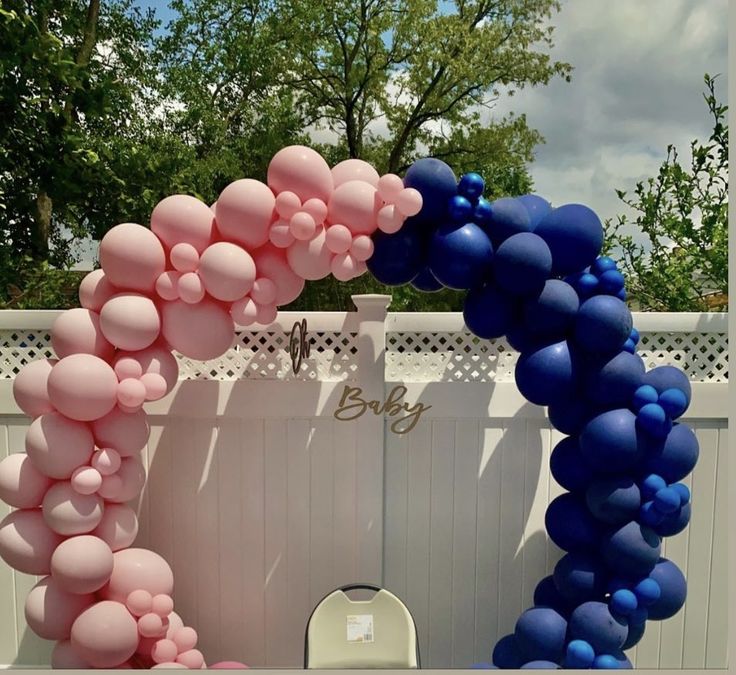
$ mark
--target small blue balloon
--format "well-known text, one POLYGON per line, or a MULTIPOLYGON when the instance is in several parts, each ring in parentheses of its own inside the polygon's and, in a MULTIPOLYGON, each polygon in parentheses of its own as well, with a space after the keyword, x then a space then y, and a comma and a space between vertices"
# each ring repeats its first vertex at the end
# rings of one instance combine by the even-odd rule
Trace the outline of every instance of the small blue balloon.
POLYGON ((665 365, 658 366, 649 371, 646 376, 646 383, 651 385, 661 394, 666 390, 672 388, 679 389, 684 393, 689 404, 691 397, 691 386, 688 378, 683 371, 674 366, 665 365))
POLYGON ((653 528, 660 536, 665 537, 673 536, 684 530, 690 522, 691 512, 691 505, 687 504, 679 507, 674 512, 664 516, 660 522, 653 528))
POLYGON ((553 272, 557 275, 564 275, 576 272, 593 263, 599 253, 603 243, 603 227, 599 218, 589 207, 578 204, 567 204, 554 209, 541 220, 534 231, 546 241, 552 253, 553 259, 553 272))
POLYGON ((492 654, 492 661, 495 666, 502 669, 516 669, 520 667, 522 663, 520 651, 514 634, 510 634, 499 639, 494 648, 492 654))
POLYGON ((621 667, 618 660, 614 656, 607 654, 603 654, 596 657, 593 663, 593 669, 620 669, 621 667))
POLYGON ((616 262, 611 258, 607 256, 600 256, 591 264, 590 271, 598 277, 608 271, 615 271, 617 268, 616 262))
POLYGON ((575 287, 581 299, 586 299, 597 293, 599 286, 599 281, 597 277, 590 273, 584 273, 576 279, 575 287))
POLYGON ((513 324, 515 317, 515 309, 514 304, 506 293, 502 292, 495 284, 490 283, 471 289, 468 293, 464 301, 463 317, 467 328, 475 335, 484 339, 490 339, 499 337, 505 334, 513 324))
POLYGON ((622 647, 622 649, 626 650, 638 644, 641 640, 644 634, 646 625, 646 621, 639 623, 633 623, 630 621, 628 628, 628 633, 627 638, 622 647))
POLYGON ((648 403, 639 409, 637 416, 637 421, 641 428, 652 437, 662 439, 666 437, 672 427, 672 423, 661 406, 657 403, 648 403))
POLYGON ((645 405, 658 402, 659 396, 655 388, 650 385, 643 385, 638 387, 634 393, 632 404, 634 410, 638 412, 645 405))
POLYGON ((638 330, 634 327, 633 326, 630 335, 630 339, 636 344, 638 344, 640 340, 640 335, 638 330))
POLYGON ((664 518, 664 514, 663 514, 655 508, 653 500, 651 500, 643 503, 640 509, 639 518, 641 523, 649 527, 655 527, 661 523, 664 518))
POLYGON ((622 274, 616 270, 608 270, 599 275, 599 287, 601 292, 606 294, 615 295, 624 288, 625 280, 622 274))
POLYGON ((634 587, 634 593, 642 606, 647 607, 651 605, 658 600, 661 594, 661 590, 658 583, 653 579, 649 578, 645 578, 634 587))
POLYGON ((436 225, 443 223, 447 220, 449 200, 457 193, 457 180, 451 168, 444 162, 435 158, 423 158, 414 162, 408 169, 403 179, 404 186, 413 188, 419 191, 422 196, 422 207, 420 211, 415 217, 418 222, 436 225))
POLYGON ((658 490, 654 497, 654 502, 655 508, 663 514, 666 515, 672 514, 680 508, 680 495, 678 491, 670 487, 666 487, 658 490))
POLYGON ((689 503, 691 498, 691 494, 689 488, 685 484, 681 483, 676 483, 670 486, 673 489, 677 491, 680 498, 680 505, 683 506, 689 503))
POLYGON ((623 287, 622 289, 618 291, 614 296, 623 302, 627 301, 627 293, 626 291, 623 287))
POLYGON ((627 618, 630 629, 631 626, 641 624, 645 622, 648 618, 648 611, 645 606, 641 606, 641 601, 637 595, 637 601, 639 605, 627 618))
POLYGON ((636 345, 630 338, 626 340, 626 341, 622 347, 622 351, 623 350, 631 354, 635 354, 636 352, 636 345))
POLYGON ((660 597, 649 608, 649 619, 654 620, 663 620, 671 617, 679 611, 685 602, 687 590, 687 584, 684 576, 677 566, 669 560, 662 558, 656 564, 649 577, 657 582, 661 590, 660 597))
POLYGON ((482 195, 485 185, 483 178, 477 172, 469 172, 462 176, 458 184, 458 190, 460 194, 467 198, 470 202, 474 202, 482 195))
POLYGON ((548 247, 542 238, 531 232, 526 232, 513 235, 504 240, 497 249, 494 260, 494 276, 499 286, 512 295, 527 297, 536 297, 541 293, 550 274, 552 265, 552 257, 548 247))
POLYGON ((546 199, 534 194, 528 194, 516 198, 526 209, 529 214, 531 225, 533 230, 542 219, 552 210, 552 206, 546 199))
POLYGON ((681 416, 686 410, 688 406, 687 398, 685 394, 682 390, 675 388, 670 388, 665 390, 659 395, 658 402, 668 415, 673 420, 681 416))
POLYGON ((473 212, 473 206, 469 200, 465 196, 459 195, 455 195, 450 200, 448 211, 450 218, 453 222, 461 224, 467 222, 470 218, 473 212))
POLYGON ((662 489, 668 486, 662 477, 653 473, 646 476, 641 482, 640 488, 642 496, 644 500, 652 500, 657 492, 662 489))
POLYGON ((492 207, 490 202, 481 196, 475 205, 472 218, 474 222, 486 230, 490 223, 492 218, 492 207))
POLYGON ((592 647, 586 640, 571 640, 567 647, 564 665, 566 668, 581 669, 589 669, 595 658, 595 653, 592 647))
POLYGON ((523 232, 531 232, 532 226, 528 211, 519 201, 513 198, 501 198, 491 203, 491 218, 486 230, 495 246, 498 247, 504 240, 513 235, 523 232))
POLYGON ((426 267, 411 281, 411 285, 418 290, 425 292, 435 292, 442 289, 443 285, 435 279, 430 270, 426 267))
POLYGON ((482 229, 473 223, 466 223, 460 226, 446 225, 438 228, 432 236, 429 252, 429 267, 434 277, 446 287, 458 290, 465 290, 481 284, 490 276, 492 270, 493 248, 489 239, 482 229))
POLYGON ((613 296, 599 295, 591 298, 582 303, 577 316, 575 328, 575 342, 590 353, 603 354, 618 352, 630 334, 633 322, 631 313, 625 304, 613 296))
POLYGON ((637 609, 638 605, 637 597, 631 590, 625 589, 621 589, 612 594, 610 601, 611 611, 616 614, 627 617, 637 609))
POLYGON ((561 615, 551 608, 536 607, 524 611, 516 622, 514 633, 519 650, 525 662, 536 660, 559 662, 564 654, 567 622, 561 615))

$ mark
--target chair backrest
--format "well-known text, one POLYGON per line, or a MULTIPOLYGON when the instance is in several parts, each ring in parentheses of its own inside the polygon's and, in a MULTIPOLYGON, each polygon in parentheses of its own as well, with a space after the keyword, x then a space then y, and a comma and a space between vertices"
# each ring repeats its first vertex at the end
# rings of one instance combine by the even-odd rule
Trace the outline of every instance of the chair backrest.
POLYGON ((318 603, 308 621, 305 639, 305 668, 314 669, 347 668, 419 668, 419 658, 416 628, 412 616, 402 601, 387 590, 368 584, 354 584, 337 589, 326 596, 318 603), (351 600, 345 593, 356 589, 366 589, 376 592, 370 600, 351 600))

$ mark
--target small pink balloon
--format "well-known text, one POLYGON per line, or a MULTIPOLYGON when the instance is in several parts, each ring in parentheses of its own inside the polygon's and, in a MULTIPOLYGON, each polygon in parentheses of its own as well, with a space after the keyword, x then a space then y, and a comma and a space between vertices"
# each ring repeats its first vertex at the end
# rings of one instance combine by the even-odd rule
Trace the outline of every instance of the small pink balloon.
POLYGON ((235 661, 221 661, 209 666, 209 669, 248 669, 249 667, 245 664, 235 661))
POLYGON ((375 187, 379 184, 379 175, 373 166, 367 162, 359 159, 347 159, 334 166, 331 171, 333 178, 335 187, 352 180, 360 180, 368 183, 375 187))
POLYGON ((374 249, 374 245, 372 239, 366 235, 359 235, 353 239, 350 248, 351 255, 358 261, 366 261, 372 256, 374 249))
POLYGON ((165 300, 170 301, 176 300, 179 296, 178 283, 182 275, 179 271, 166 271, 158 277, 155 285, 155 289, 158 296, 165 300))
POLYGON ((192 649, 196 646, 198 638, 197 632, 192 627, 182 627, 173 634, 173 640, 177 646, 179 652, 186 651, 192 649))
POLYGON ((376 188, 366 182, 353 180, 342 184, 335 189, 328 203, 329 210, 328 221, 332 223, 339 223, 345 225, 354 235, 361 234, 371 234, 376 228, 376 188))
POLYGON ((199 274, 208 293, 217 299, 228 302, 232 302, 245 296, 250 290, 256 277, 255 263, 249 253, 239 246, 228 242, 217 242, 204 251, 200 261, 199 274))
POLYGON ((25 453, 12 453, 0 462, 0 499, 13 507, 23 509, 33 508, 40 505, 46 492, 52 484, 52 480, 37 469, 29 456, 25 453))
POLYGON ((401 228, 405 219, 401 213, 394 205, 390 204, 379 209, 377 216, 378 229, 387 234, 392 234, 398 232, 401 228))
POLYGON ((91 461, 91 466, 97 470, 101 476, 113 475, 119 469, 121 462, 121 458, 118 452, 110 448, 103 448, 93 454, 91 461))
POLYGON ((33 418, 55 410, 48 397, 47 384, 48 378, 54 365, 59 361, 55 359, 41 359, 29 363, 21 368, 18 374, 13 381, 13 395, 17 404, 26 415, 33 418))
POLYGON ((153 596, 160 594, 171 595, 173 590, 173 574, 169 565, 160 555, 147 549, 139 548, 129 548, 114 552, 114 566, 112 575, 108 584, 102 591, 104 598, 124 602, 133 590, 143 589, 147 591, 153 596))
POLYGON ((153 604, 153 598, 149 592, 142 589, 138 589, 133 591, 127 596, 125 604, 129 611, 135 616, 140 617, 150 612, 153 604))
POLYGON ((223 238, 243 244, 250 251, 268 242, 269 230, 275 216, 275 196, 268 186, 256 180, 247 178, 234 181, 223 190, 218 198, 216 211, 217 227, 223 238))
MULTIPOLYGON (((164 621, 167 626, 165 638, 171 640, 175 632, 184 625, 182 620, 175 612, 171 612, 164 621)), ((136 653, 150 659, 152 650, 159 638, 140 638, 139 645, 136 653)))
POLYGON ((91 665, 84 661, 76 651, 72 645, 70 640, 57 641, 52 651, 51 658, 51 665, 52 669, 89 669, 91 665))
POLYGON ((301 201, 295 193, 287 190, 278 194, 275 199, 275 208, 280 218, 288 221, 297 211, 301 210, 301 201))
POLYGON ((190 669, 201 669, 204 665, 204 658, 201 652, 196 649, 192 649, 179 653, 175 661, 184 665, 190 669))
POLYGON ((107 543, 99 537, 88 535, 83 535, 70 538, 61 543, 54 552, 51 559, 51 576, 61 589, 71 594, 87 594, 94 593, 105 585, 109 579, 113 569, 113 552, 107 543))
POLYGON ((139 379, 127 378, 118 383, 117 396, 118 402, 130 408, 137 408, 141 406, 146 399, 146 387, 139 379))
POLYGON ((148 292, 152 291, 159 275, 164 272, 166 261, 163 247, 157 236, 147 228, 131 222, 115 226, 107 232, 100 242, 99 251, 100 264, 110 282, 120 288, 148 292))
POLYGON ((327 216, 328 210, 326 203, 319 199, 312 198, 306 201, 303 205, 301 210, 309 214, 317 225, 321 225, 325 220, 327 216))
POLYGON ((97 494, 91 495, 81 495, 74 490, 70 482, 59 482, 50 488, 44 497, 42 505, 43 516, 50 529, 63 536, 69 536, 88 533, 95 529, 101 521, 104 507, 103 501, 97 494))
POLYGON ((151 657, 155 663, 160 663, 170 662, 177 658, 178 650, 176 645, 172 640, 166 639, 161 639, 156 642, 153 647, 151 653, 151 657))
POLYGON ((179 373, 179 367, 178 362, 170 350, 158 342, 147 349, 139 352, 130 353, 122 352, 119 353, 119 358, 131 358, 135 360, 140 364, 142 375, 153 374, 161 375, 164 379, 166 384, 166 389, 165 393, 169 393, 173 389, 177 382, 179 373))
POLYGON ((345 226, 340 224, 335 224, 328 227, 326 231, 326 244, 330 251, 337 254, 345 253, 350 249, 353 238, 351 231, 345 226))
POLYGON ((137 535, 138 529, 138 521, 136 513, 130 506, 123 504, 110 503, 105 505, 104 513, 100 523, 91 534, 100 537, 109 545, 112 551, 116 551, 127 548, 132 545, 137 535))
POLYGON ((269 241, 275 246, 282 249, 288 248, 295 241, 295 237, 291 232, 289 221, 281 220, 277 220, 271 227, 269 231, 269 241))
POLYGON ((284 251, 272 246, 266 245, 253 253, 258 277, 264 277, 269 279, 276 285, 277 291, 276 301, 277 306, 288 304, 300 296, 305 284, 305 280, 293 271, 289 265, 284 251))
POLYGON ((199 254, 196 248, 190 244, 182 242, 172 247, 169 255, 171 262, 175 269, 182 273, 193 272, 196 270, 199 262, 199 254))
POLYGON ((128 457, 122 459, 120 468, 116 475, 121 479, 122 483, 118 494, 114 497, 105 497, 114 502, 127 502, 137 497, 140 493, 145 483, 145 469, 141 461, 135 457, 128 457))
POLYGON ((71 642, 80 655, 95 668, 112 668, 126 662, 135 652, 139 639, 136 621, 121 602, 104 601, 95 604, 83 611, 74 622, 71 631, 71 642))
POLYGON ((233 342, 235 329, 232 318, 224 308, 212 301, 206 299, 196 305, 188 305, 180 301, 166 304, 163 308, 163 336, 170 345, 182 354, 191 358, 204 361, 216 358, 227 352, 233 342))
POLYGON ((173 662, 162 662, 157 664, 153 666, 152 665, 152 669, 189 669, 184 665, 179 663, 173 662))
POLYGON ((81 495, 90 495, 95 493, 100 487, 102 483, 102 475, 94 468, 87 466, 81 466, 74 471, 71 478, 71 483, 74 490, 81 495))
POLYGON ((111 448, 115 450, 122 456, 128 456, 137 455, 147 443, 150 431, 145 411, 139 410, 133 413, 126 413, 116 408, 104 417, 92 422, 91 427, 97 446, 101 448, 111 448))
POLYGON ((11 512, 0 523, 0 557, 11 567, 26 574, 43 575, 49 574, 51 557, 56 547, 61 543, 62 539, 58 534, 51 530, 45 522, 41 509, 24 509, 11 512))
POLYGON ((153 638, 162 636, 165 632, 165 628, 163 623, 161 617, 153 613, 147 613, 140 617, 137 623, 139 632, 142 637, 153 638))
POLYGON ((87 274, 81 282, 78 291, 81 306, 92 311, 99 312, 104 304, 114 295, 121 291, 113 285, 102 269, 95 269, 87 274))
POLYGON ((214 232, 214 214, 207 205, 194 197, 186 195, 174 195, 167 197, 157 204, 151 215, 151 229, 169 250, 179 243, 189 243, 200 253, 211 243, 214 232))
POLYGON ((113 362, 113 367, 117 377, 121 381, 128 378, 138 379, 142 376, 143 372, 141 364, 134 358, 129 356, 118 356, 113 362))
POLYGON ((380 198, 385 202, 391 204, 395 203, 404 188, 403 180, 398 175, 389 173, 380 177, 377 183, 377 188, 380 198))
POLYGON ((356 259, 349 253, 336 254, 331 263, 331 270, 334 277, 340 281, 346 282, 355 276, 357 270, 356 259))
POLYGON ((51 331, 51 341, 52 347, 58 358, 78 353, 92 354, 106 360, 110 360, 114 352, 114 346, 106 339, 101 330, 99 314, 90 310, 79 308, 65 310, 54 322, 51 331))
POLYGON ((119 475, 115 474, 103 477, 101 485, 97 492, 103 498, 112 502, 121 502, 124 501, 117 498, 122 494, 123 487, 123 480, 119 475))
POLYGON ((256 322, 262 325, 268 325, 272 323, 276 320, 278 313, 277 309, 275 305, 259 305, 257 308, 256 322))
POLYGON ((151 345, 159 336, 161 323, 159 314, 155 304, 149 297, 132 293, 125 293, 112 297, 103 307, 100 314, 100 323, 104 336, 117 348, 130 351, 142 350, 151 345))
POLYGON ((410 217, 416 215, 422 209, 422 197, 420 192, 413 188, 404 188, 399 194, 396 200, 395 205, 399 212, 406 217, 410 217))
POLYGON ((189 304, 196 304, 202 301, 205 296, 205 288, 201 278, 196 272, 189 272, 182 275, 179 279, 177 287, 179 298, 189 304))
POLYGON ((151 611, 163 618, 168 617, 171 612, 173 611, 174 605, 173 599, 168 594, 158 594, 152 598, 152 604, 151 611))
POLYGON ((267 184, 276 194, 286 191, 292 191, 297 194, 302 203, 311 198, 318 198, 327 203, 334 186, 332 175, 326 161, 314 150, 305 146, 297 145, 292 145, 279 150, 272 158, 267 171, 267 184))
POLYGON ((257 304, 264 305, 272 304, 275 302, 277 290, 275 284, 269 279, 261 277, 263 278, 256 279, 250 292, 250 296, 257 304))
POLYGON ((36 469, 48 477, 58 479, 68 479, 79 466, 87 465, 94 450, 94 438, 88 425, 68 418, 57 412, 51 412, 36 418, 27 430, 25 442, 26 451, 36 469))
POLYGON ((168 387, 165 378, 161 375, 157 373, 147 373, 139 378, 145 389, 145 400, 150 401, 158 400, 162 398, 166 395, 168 387))
POLYGON ((35 585, 26 598, 24 610, 26 620, 28 625, 39 637, 49 640, 63 640, 69 638, 73 623, 80 614, 94 603, 94 597, 91 593, 77 594, 68 591, 54 578, 46 577, 35 585))
POLYGON ((100 358, 87 354, 74 354, 61 359, 54 367, 48 379, 49 398, 56 409, 62 414, 74 420, 83 421, 97 420, 110 412, 115 407, 118 380, 111 366, 100 358))
MULTIPOLYGON (((287 259, 292 270, 298 275, 307 280, 319 280, 329 275, 332 253, 326 245, 326 235, 324 229, 309 241, 298 241, 287 250, 287 259)), ((271 275, 265 274, 271 278, 271 275)))
POLYGON ((354 277, 355 278, 362 275, 367 272, 367 266, 365 262, 363 261, 357 261, 356 264, 356 271, 354 277))
POLYGON ((258 310, 258 306, 252 298, 246 297, 233 303, 230 310, 230 314, 235 324, 239 326, 248 326, 252 324, 257 320, 258 310))
POLYGON ((311 215, 304 211, 299 211, 290 219, 290 232, 296 240, 305 241, 310 239, 315 235, 317 227, 314 219, 311 215))

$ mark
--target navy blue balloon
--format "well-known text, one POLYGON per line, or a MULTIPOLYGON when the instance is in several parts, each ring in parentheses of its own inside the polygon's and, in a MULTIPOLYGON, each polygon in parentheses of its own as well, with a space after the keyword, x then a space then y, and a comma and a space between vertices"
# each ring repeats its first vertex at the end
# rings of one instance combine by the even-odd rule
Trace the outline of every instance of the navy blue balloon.
POLYGON ((554 209, 540 221, 534 231, 546 241, 552 253, 553 259, 553 272, 557 275, 565 275, 577 272, 594 262, 603 244, 603 228, 597 215, 589 207, 579 204, 567 204, 554 209))
POLYGON ((627 638, 622 647, 623 650, 629 649, 639 643, 645 632, 646 622, 634 623, 629 622, 628 627, 628 633, 627 638))
POLYGON ((554 499, 549 505, 545 514, 545 523, 548 535, 557 546, 566 551, 587 552, 598 544, 601 532, 601 528, 589 512, 582 498, 570 493, 566 493, 554 499))
POLYGON ((523 306, 523 316, 524 326, 533 334, 539 335, 556 341, 566 338, 575 320, 579 306, 579 299, 574 289, 566 282, 556 279, 548 279, 545 283, 540 295, 525 302, 523 306))
POLYGON ((465 196, 459 195, 451 197, 448 209, 448 213, 451 220, 455 223, 461 224, 467 222, 471 218, 474 208, 470 201, 465 196))
POLYGON ((429 269, 426 266, 417 276, 412 279, 411 284, 414 288, 423 292, 435 292, 444 288, 440 282, 436 280, 429 269))
POLYGON ((673 366, 666 365, 662 366, 658 366, 647 372, 645 379, 645 383, 654 387, 660 395, 666 390, 673 388, 680 389, 685 395, 689 406, 692 393, 689 379, 682 370, 673 366))
POLYGON ((536 351, 560 340, 549 339, 533 331, 517 316, 517 321, 506 331, 506 339, 511 347, 520 353, 536 351))
POLYGON ((528 662, 522 665, 519 669, 558 669, 561 667, 558 663, 546 660, 540 660, 542 659, 528 662))
POLYGON ((660 598, 661 594, 661 589, 658 583, 651 578, 647 577, 635 585, 633 590, 640 605, 645 608, 650 606, 660 598))
POLYGON ((378 281, 389 286, 396 286, 408 283, 417 276, 424 267, 426 252, 426 240, 420 231, 417 221, 413 219, 407 219, 401 229, 393 234, 387 234, 377 230, 372 236, 374 247, 374 253, 366 262, 367 268, 378 281))
POLYGON ((636 522, 632 521, 621 527, 605 534, 601 541, 601 550, 603 559, 611 570, 622 576, 635 579, 647 576, 653 569, 659 558, 661 550, 661 539, 653 530, 636 522))
POLYGON ((576 605, 586 601, 603 598, 609 573, 598 559, 586 553, 568 553, 559 560, 554 569, 553 577, 555 586, 562 597, 570 603, 576 605))
POLYGON ((514 632, 523 662, 535 660, 541 660, 559 662, 564 655, 567 620, 551 608, 536 607, 524 611, 517 621, 514 632))
POLYGON ((465 298, 463 314, 465 324, 470 331, 477 336, 484 339, 490 339, 499 337, 505 334, 513 324, 515 320, 515 307, 508 295, 504 293, 494 284, 490 283, 470 290, 465 298))
POLYGON ((535 351, 524 352, 518 360, 515 369, 515 378, 518 389, 527 400, 538 405, 548 405, 561 398, 570 397, 574 392, 577 382, 577 365, 566 340, 542 348, 535 351))
POLYGON ((600 275, 599 280, 599 288, 602 293, 613 295, 617 294, 624 288, 625 282, 624 276, 618 270, 609 270, 600 275))
POLYGON ((666 487, 659 490, 654 496, 654 503, 656 508, 665 515, 671 514, 677 511, 680 507, 680 496, 678 491, 670 487, 666 487))
POLYGON ((681 506, 688 504, 691 498, 691 494, 689 488, 685 484, 679 483, 674 483, 671 487, 677 491, 680 497, 680 502, 681 506))
POLYGON ((570 603, 561 595, 556 586, 552 575, 548 575, 541 580, 536 586, 533 596, 534 605, 538 607, 548 607, 553 609, 566 619, 572 609, 570 603))
POLYGON ((604 295, 600 295, 590 298, 581 304, 577 317, 575 327, 575 342, 590 353, 603 354, 609 354, 619 351, 629 337, 633 324, 632 315, 625 303, 615 297, 604 295))
POLYGON ((485 229, 496 247, 509 237, 519 233, 532 231, 531 219, 525 206, 516 199, 512 198, 500 198, 491 203, 491 218, 485 229))
POLYGON ((536 297, 541 293, 551 272, 552 258, 549 249, 543 240, 534 233, 527 232, 513 235, 503 241, 497 249, 494 261, 494 273, 497 283, 510 294, 525 297, 536 297))
POLYGON ((691 428, 685 424, 675 423, 665 440, 647 439, 645 445, 646 451, 643 465, 646 472, 659 474, 668 483, 673 483, 682 479, 690 473, 697 462, 699 454, 699 447, 697 438, 691 428))
POLYGON ((645 364, 639 356, 622 352, 609 359, 598 368, 592 370, 584 379, 585 394, 595 403, 606 408, 622 408, 627 407, 631 404, 634 394, 641 384, 645 373, 645 364))
POLYGON ((600 276, 606 272, 616 270, 617 268, 616 262, 608 256, 600 256, 590 265, 590 272, 597 276, 600 276))
POLYGON ((590 511, 596 519, 611 525, 622 525, 632 520, 637 516, 641 503, 641 499, 639 487, 631 478, 617 477, 597 479, 591 482, 586 492, 586 502, 590 511))
POLYGON ((482 177, 477 172, 470 172, 461 176, 458 185, 458 192, 472 202, 476 201, 482 194, 485 187, 485 183, 482 177))
POLYGON ((548 416, 552 425, 561 432, 567 434, 579 434, 594 415, 588 403, 580 397, 574 397, 570 398, 562 398, 550 404, 548 408, 548 416))
POLYGON ((657 403, 658 399, 658 392, 650 385, 643 384, 635 391, 632 400, 632 406, 634 410, 638 411, 645 405, 652 403, 657 403))
POLYGON ((670 418, 674 420, 681 416, 686 410, 688 406, 688 402, 686 394, 680 389, 674 388, 664 390, 659 396, 658 403, 662 407, 670 418))
POLYGON ((674 616, 681 608, 685 602, 687 590, 687 584, 684 576, 677 566, 668 559, 662 558, 657 562, 649 576, 659 585, 661 592, 660 597, 648 607, 649 618, 653 620, 662 620, 674 616))
POLYGON ((422 196, 422 207, 420 211, 415 217, 418 222, 436 225, 446 222, 448 217, 448 208, 450 200, 457 192, 457 180, 451 168, 444 162, 435 158, 423 158, 414 162, 407 171, 403 179, 404 185, 418 190, 422 196))
POLYGON ((653 528, 660 536, 666 537, 673 536, 680 533, 686 528, 690 521, 691 515, 691 505, 687 504, 682 506, 672 513, 664 516, 653 528))
POLYGON ((461 226, 445 225, 437 229, 431 239, 429 254, 429 267, 434 277, 446 287, 458 290, 465 290, 481 284, 490 276, 493 262, 493 248, 488 237, 481 228, 471 222, 461 226))
POLYGON ((558 442, 552 451, 550 458, 550 468, 552 475, 560 486, 571 492, 584 492, 593 478, 593 473, 584 461, 577 438, 573 436, 567 436, 558 442))
POLYGON ((529 215, 532 231, 545 216, 552 211, 552 205, 542 197, 535 194, 528 194, 516 198, 526 209, 529 215))
POLYGON ((493 664, 499 668, 504 669, 518 669, 522 663, 522 657, 514 634, 510 634, 501 638, 496 644, 493 650, 492 657, 493 664))
POLYGON ((637 431, 636 417, 629 409, 616 409, 599 414, 586 424, 580 436, 580 446, 582 454, 589 466, 596 472, 602 474, 618 474, 629 471, 637 465, 641 458, 640 435, 637 431))
POLYGON ((492 206, 490 202, 484 198, 480 197, 474 207, 473 216, 472 218, 474 222, 482 227, 486 232, 492 218, 492 206))
POLYGON ((630 589, 619 589, 611 595, 609 603, 611 612, 615 615, 627 617, 627 620, 638 608, 638 601, 636 596, 630 589))
POLYGON ((656 403, 647 403, 638 410, 637 417, 637 421, 641 428, 649 435, 655 438, 663 439, 669 434, 672 428, 672 422, 660 405, 656 403))
POLYGON ((569 624, 569 638, 583 640, 589 643, 597 654, 618 652, 625 642, 628 632, 627 624, 613 617, 605 603, 598 601, 589 601, 578 606, 571 616, 569 624))

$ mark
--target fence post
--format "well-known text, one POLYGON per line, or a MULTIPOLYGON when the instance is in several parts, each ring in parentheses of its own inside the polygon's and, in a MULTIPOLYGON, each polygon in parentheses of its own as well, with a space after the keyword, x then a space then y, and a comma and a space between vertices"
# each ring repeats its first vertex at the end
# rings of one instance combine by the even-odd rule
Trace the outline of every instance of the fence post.
MULTIPOLYGON (((356 420, 356 477, 357 576, 356 581, 381 584, 383 580, 383 526, 384 480, 383 473, 384 451, 384 417, 368 413, 356 420)), ((391 295, 355 295, 351 297, 357 309, 358 317, 358 375, 356 385, 362 388, 362 399, 382 401, 385 393, 385 337, 387 309, 391 301, 391 295)))

